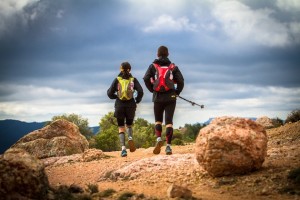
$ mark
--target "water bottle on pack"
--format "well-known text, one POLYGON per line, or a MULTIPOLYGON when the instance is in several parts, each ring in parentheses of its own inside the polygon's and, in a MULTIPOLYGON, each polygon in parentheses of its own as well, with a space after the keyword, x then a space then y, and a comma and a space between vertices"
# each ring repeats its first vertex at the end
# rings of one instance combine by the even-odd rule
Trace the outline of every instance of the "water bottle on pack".
POLYGON ((130 82, 130 90, 133 91, 134 91, 134 82, 132 82, 134 81, 130 82))

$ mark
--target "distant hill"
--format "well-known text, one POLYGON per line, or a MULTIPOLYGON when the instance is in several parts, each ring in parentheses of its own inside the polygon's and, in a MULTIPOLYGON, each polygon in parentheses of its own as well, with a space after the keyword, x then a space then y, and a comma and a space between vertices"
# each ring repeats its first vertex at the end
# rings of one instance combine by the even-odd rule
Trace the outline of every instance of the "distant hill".
POLYGON ((210 122, 215 118, 210 118, 205 122, 202 124, 206 125, 210 124, 210 122))
MULTIPOLYGON (((5 150, 6 150, 15 143, 22 137, 27 134, 35 130, 37 130, 43 128, 46 122, 25 122, 16 120, 8 119, 6 120, 0 120, 0 154, 3 154, 5 150)), ((91 127, 92 130, 94 134, 98 133, 99 131, 99 126, 95 127, 91 127)))
POLYGON ((90 127, 91 131, 92 129, 93 134, 97 134, 100 130, 100 127, 98 126, 94 126, 96 127, 90 127))
POLYGON ((29 133, 33 131, 41 128, 44 126, 45 122, 33 122, 29 123, 21 121, 8 119, 9 120, 0 120, 0 155, 12 145, 17 142, 20 138, 29 133))

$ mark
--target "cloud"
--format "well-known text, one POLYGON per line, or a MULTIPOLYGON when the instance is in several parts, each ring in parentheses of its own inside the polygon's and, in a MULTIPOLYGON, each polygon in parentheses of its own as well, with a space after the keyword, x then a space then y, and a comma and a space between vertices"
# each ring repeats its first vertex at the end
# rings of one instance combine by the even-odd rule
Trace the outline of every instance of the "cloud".
POLYGON ((271 118, 279 117, 280 118, 285 119, 287 113, 297 108, 300 101, 300 88, 291 88, 268 86, 270 87, 259 86, 248 84, 227 84, 207 83, 209 84, 198 83, 187 87, 194 87, 193 92, 188 92, 189 88, 186 88, 181 95, 187 99, 194 101, 197 103, 205 105, 205 109, 200 111, 195 107, 188 105, 190 104, 179 99, 177 104, 176 113, 181 113, 176 115, 177 121, 180 125, 180 121, 184 119, 184 115, 188 120, 192 116, 196 116, 199 121, 203 122, 210 117, 223 116, 225 115, 247 117, 257 117, 265 115, 269 116, 271 118), (180 120, 178 118, 180 115, 180 120))
POLYGON ((36 14, 37 13, 27 13, 23 10, 27 7, 39 1, 37 0, 2 0, 0 3, 0 38, 4 36, 6 34, 10 33, 12 27, 17 26, 26 26, 28 20, 31 20, 35 18, 36 14))
POLYGON ((103 115, 112 110, 113 106, 104 102, 105 97, 100 96, 99 88, 94 88, 83 91, 72 91, 65 88, 54 88, 45 86, 29 85, 0 85, 0 91, 1 95, 0 100, 0 114, 1 118, 9 118, 28 121, 44 121, 49 120, 54 116, 66 113, 68 114, 73 113, 79 114, 90 119, 90 123, 97 125, 100 119, 101 114, 103 115))
POLYGON ((276 3, 277 7, 283 10, 290 11, 300 11, 300 1, 298 0, 277 0, 276 3))
POLYGON ((183 0, 175 0, 177 1, 171 0, 161 0, 157 1, 141 0, 127 0, 129 11, 125 14, 128 15, 132 18, 132 20, 136 21, 143 20, 141 21, 147 20, 156 16, 159 16, 163 14, 172 15, 170 14, 176 15, 181 14, 189 3, 189 1, 183 0), (168 5, 166 6, 161 6, 163 5, 168 5))
POLYGON ((289 30, 285 24, 283 24, 271 17, 274 12, 270 9, 259 9, 253 10, 249 7, 237 1, 225 1, 216 5, 213 11, 213 15, 214 15, 226 34, 234 41, 240 43, 250 43, 254 42, 257 44, 266 46, 271 47, 280 47, 288 45, 292 42, 289 34, 289 30))
POLYGON ((189 22, 189 19, 186 17, 181 17, 177 19, 174 19, 172 16, 168 15, 162 15, 151 21, 150 25, 143 28, 143 31, 146 32, 154 32, 158 33, 165 32, 171 32, 190 31, 195 31, 196 29, 196 25, 189 22))
POLYGON ((156 56, 157 47, 162 44, 169 47, 171 60, 179 66, 186 80, 182 95, 186 98, 206 106, 204 110, 198 110, 183 100, 178 100, 174 121, 175 126, 205 121, 210 117, 225 115, 266 116, 273 117, 278 112, 283 119, 286 113, 294 109, 295 105, 299 105, 299 64, 300 20, 295 9, 288 11, 283 8, 293 7, 278 1, 241 0, 237 1, 207 0, 203 1, 185 0, 130 0, 102 1, 94 0, 73 2, 68 0, 54 1, 50 0, 34 1, 1 1, 0 24, 5 25, 6 35, 0 39, 0 80, 0 119, 11 118, 27 121, 36 121, 49 120, 52 116, 65 113, 77 113, 89 119, 96 126, 101 116, 114 109, 114 101, 107 98, 106 91, 119 72, 119 64, 124 61, 129 61, 133 67, 133 74, 140 82, 144 89, 145 94, 142 102, 138 107, 136 116, 154 122, 152 96, 143 83, 143 76, 147 68, 156 56), (16 2, 10 8, 8 2, 16 2))
POLYGON ((71 98, 73 103, 76 98, 76 102, 80 102, 82 98, 87 98, 95 96, 97 96, 97 91, 93 91, 89 90, 83 91, 78 92, 69 90, 66 88, 56 88, 47 86, 27 85, 6 84, 2 85, 1 84, 0 91, 2 95, 1 96, 1 101, 5 101, 9 100, 17 102, 20 101, 25 101, 34 102, 38 99, 43 100, 56 102, 57 103, 66 101, 70 101, 71 98))
POLYGON ((1 15, 6 16, 10 16, 18 12, 21 12, 26 6, 39 1, 40 0, 2 0, 0 3, 0 10, 1 15))
POLYGON ((300 44, 300 22, 292 22, 290 23, 289 24, 289 29, 294 41, 299 44, 300 44))
POLYGON ((89 120, 89 125, 93 126, 97 126, 99 123, 101 118, 106 114, 111 111, 112 111, 111 106, 113 105, 101 103, 94 104, 88 103, 56 104, 52 102, 38 101, 33 104, 30 102, 20 102, 10 102, 0 103, 0 113, 1 119, 14 119, 29 122, 33 122, 33 121, 37 122, 48 121, 54 116, 58 116, 58 115, 75 113, 89 120))
POLYGON ((58 18, 63 18, 65 13, 65 11, 63 10, 58 10, 56 16, 58 18))

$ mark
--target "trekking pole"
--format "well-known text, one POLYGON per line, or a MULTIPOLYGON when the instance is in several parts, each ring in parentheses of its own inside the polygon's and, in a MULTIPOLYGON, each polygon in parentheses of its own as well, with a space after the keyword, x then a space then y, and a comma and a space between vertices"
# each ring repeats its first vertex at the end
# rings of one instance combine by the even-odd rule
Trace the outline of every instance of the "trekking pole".
POLYGON ((178 95, 178 97, 192 104, 192 106, 196 105, 200 107, 202 110, 204 107, 204 105, 200 105, 196 103, 186 99, 178 95))

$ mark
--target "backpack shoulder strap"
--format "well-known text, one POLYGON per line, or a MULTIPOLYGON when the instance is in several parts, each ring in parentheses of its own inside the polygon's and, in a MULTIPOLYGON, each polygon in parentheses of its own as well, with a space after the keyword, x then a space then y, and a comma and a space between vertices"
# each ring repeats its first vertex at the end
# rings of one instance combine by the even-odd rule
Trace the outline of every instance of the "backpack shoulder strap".
MULTIPOLYGON (((171 70, 173 70, 174 69, 176 65, 173 63, 171 63, 168 68, 171 70)), ((161 67, 159 64, 155 63, 153 63, 153 65, 155 68, 160 67, 161 67)))
POLYGON ((173 63, 172 62, 169 66, 169 69, 172 70, 175 68, 175 64, 173 63))
POLYGON ((160 68, 160 65, 156 63, 153 63, 153 66, 157 69, 159 66, 160 68))

